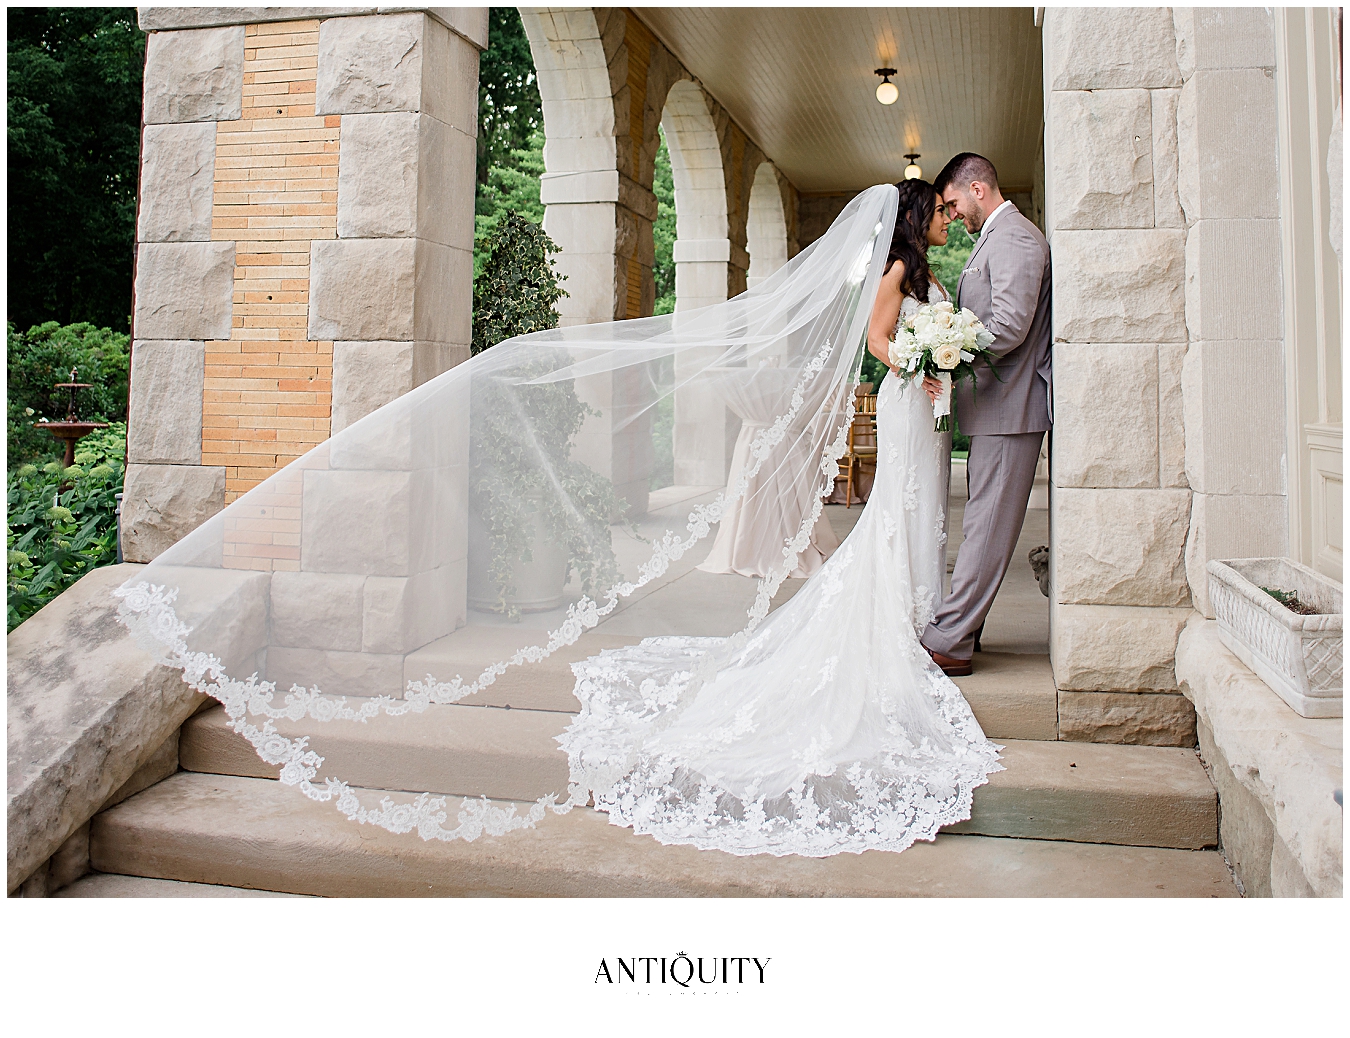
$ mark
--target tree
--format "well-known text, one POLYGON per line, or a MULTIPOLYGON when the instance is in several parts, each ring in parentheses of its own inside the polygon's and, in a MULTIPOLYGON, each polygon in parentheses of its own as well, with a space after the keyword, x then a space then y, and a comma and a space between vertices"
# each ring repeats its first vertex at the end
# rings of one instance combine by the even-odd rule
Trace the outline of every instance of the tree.
POLYGON ((490 168, 487 181, 477 187, 475 222, 474 269, 475 280, 481 275, 487 262, 489 240, 503 218, 510 213, 536 224, 543 224, 544 207, 540 200, 540 178, 544 171, 543 154, 543 129, 539 126, 528 140, 526 147, 512 150, 505 160, 509 165, 495 165, 490 168))
POLYGON ((492 167, 508 165, 513 151, 525 149, 534 133, 542 128, 542 104, 536 80, 534 62, 519 13, 515 7, 490 7, 488 48, 481 54, 479 72, 479 123, 476 178, 479 185, 487 185, 492 167))
POLYGON ((675 268, 673 258, 673 247, 676 236, 676 213, 670 157, 664 131, 658 127, 660 144, 655 160, 653 190, 658 202, 658 214, 653 226, 655 253, 653 272, 656 296, 654 314, 673 314, 675 303, 675 268))
POLYGON ((145 35, 138 27, 135 8, 10 8, 8 11, 8 318, 22 329, 54 320, 61 324, 87 322, 125 332, 129 328, 145 35))
POLYGON ((7 327, 7 449, 10 468, 31 460, 63 455, 62 443, 32 424, 40 419, 58 421, 65 418, 68 406, 68 391, 52 389, 54 384, 68 381, 71 369, 78 368, 78 381, 91 384, 91 389, 79 391, 75 401, 80 419, 113 422, 125 420, 127 413, 129 346, 128 335, 87 324, 63 326, 49 321, 20 334, 12 323, 7 327))
POLYGON ((476 180, 474 265, 475 281, 481 276, 488 258, 487 242, 506 213, 517 214, 536 224, 542 223, 544 207, 540 201, 540 178, 545 170, 543 158, 544 135, 541 103, 533 60, 518 10, 494 7, 490 8, 489 45, 480 58, 479 115, 476 180))
POLYGON ((957 284, 962 270, 974 246, 974 241, 969 236, 963 223, 959 221, 953 221, 948 227, 948 243, 944 246, 929 249, 928 258, 931 272, 943 285, 951 296, 955 300, 957 284))

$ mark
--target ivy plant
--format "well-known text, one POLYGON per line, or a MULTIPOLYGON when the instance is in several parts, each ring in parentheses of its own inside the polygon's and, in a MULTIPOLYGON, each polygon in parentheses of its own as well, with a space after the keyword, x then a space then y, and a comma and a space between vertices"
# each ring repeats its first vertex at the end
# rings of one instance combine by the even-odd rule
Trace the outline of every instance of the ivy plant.
MULTIPOLYGON (((566 544, 569 573, 574 570, 586 595, 615 582, 618 572, 611 541, 610 521, 625 509, 615 496, 611 481, 572 456, 574 438, 588 415, 599 415, 578 398, 572 379, 541 382, 535 380, 571 362, 565 350, 551 345, 530 349, 519 345, 508 364, 490 367, 474 380, 471 413, 470 496, 490 546, 489 576, 498 594, 496 609, 518 620, 520 611, 509 602, 516 589, 511 583, 514 563, 531 561, 538 537, 566 544)), ((475 284, 472 353, 477 354, 513 337, 555 327, 559 318, 555 306, 564 295, 551 255, 559 250, 542 228, 514 212, 504 215, 488 240, 488 258, 475 284)))

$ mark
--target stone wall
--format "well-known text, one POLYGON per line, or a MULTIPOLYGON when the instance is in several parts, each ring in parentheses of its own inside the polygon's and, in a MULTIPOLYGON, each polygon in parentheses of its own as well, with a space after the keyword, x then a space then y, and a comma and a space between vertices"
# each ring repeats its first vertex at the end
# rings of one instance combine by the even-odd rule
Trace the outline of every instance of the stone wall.
MULTIPOLYGON (((232 500, 311 448, 393 398, 468 357, 471 317, 471 265, 478 52, 486 43, 486 9, 414 9, 382 14, 375 8, 151 8, 140 10, 148 38, 126 497, 123 512, 123 551, 130 561, 148 561, 232 500)), ((249 567, 293 569, 299 558, 297 531, 277 529, 270 545, 257 545, 249 567)))

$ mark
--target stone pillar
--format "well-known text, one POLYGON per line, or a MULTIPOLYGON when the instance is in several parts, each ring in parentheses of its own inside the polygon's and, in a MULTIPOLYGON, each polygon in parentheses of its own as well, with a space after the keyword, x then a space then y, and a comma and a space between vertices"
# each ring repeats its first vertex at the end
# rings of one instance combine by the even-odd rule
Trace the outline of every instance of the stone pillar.
POLYGON ((471 334, 474 162, 476 140, 478 51, 486 44, 486 9, 464 12, 470 24, 449 26, 431 14, 417 11, 325 20, 320 31, 317 112, 341 119, 336 237, 313 248, 314 285, 309 317, 310 338, 334 341, 333 429, 340 430, 383 404, 468 357, 471 334))
POLYGON ((1177 691, 1173 663, 1177 638, 1191 610, 1184 555, 1192 502, 1186 476, 1181 374, 1186 345, 1186 233, 1177 195, 1175 112, 1181 80, 1170 12, 1166 9, 1047 9, 1044 32, 1046 107, 1046 225, 1054 260, 1054 446, 1052 464, 1051 658, 1060 697, 1060 734, 1065 739, 1194 745, 1194 713, 1177 691))
POLYGON ((767 161, 758 166, 750 193, 747 229, 747 251, 751 260, 747 273, 747 288, 754 287, 785 264, 789 257, 787 229, 783 198, 776 169, 767 161))
POLYGON ((147 561, 215 511, 336 434, 334 439, 251 498, 222 527, 220 565, 271 573, 267 678, 363 695, 402 691, 402 655, 452 630, 465 619, 465 531, 455 525, 467 490, 467 398, 381 430, 378 440, 351 426, 363 416, 468 357, 471 322, 473 205, 478 53, 486 45, 487 9, 421 9, 379 14, 343 9, 143 9, 142 26, 152 31, 146 75, 146 116, 127 492, 128 559, 147 561), (446 426, 444 414, 463 415, 462 436, 446 426), (431 441, 420 431, 433 421, 448 433, 431 441))
MULTIPOLYGON (((124 547, 129 560, 148 561, 211 514, 348 424, 468 356, 471 316, 473 178, 477 101, 477 53, 486 43, 486 9, 429 9, 341 18, 355 9, 152 8, 141 10, 141 26, 150 31, 145 82, 145 141, 142 174, 124 547)), ((276 546, 275 569, 298 566, 298 542, 276 546)))
POLYGON ((1178 63, 1184 84, 1177 98, 1178 191, 1187 231, 1185 308, 1189 342, 1182 373, 1187 479, 1194 492, 1186 557, 1192 599, 1197 609, 1212 617, 1205 566, 1209 559, 1288 554, 1285 437, 1285 376, 1282 319, 1283 305, 1274 32, 1270 10, 1261 8, 1175 8, 1178 63))
POLYGON ((213 239, 213 195, 219 122, 240 120, 243 106, 245 28, 239 25, 152 33, 147 41, 137 265, 129 410, 127 471, 122 519, 123 552, 128 561, 148 561, 225 505, 225 466, 203 463, 202 421, 206 342, 229 339, 234 321, 235 242, 213 239))
MULTIPOLYGON (((546 130, 541 200, 545 205, 544 228, 562 251, 555 259, 568 296, 559 303, 562 327, 650 316, 654 303, 652 224, 658 211, 651 185, 658 142, 648 94, 651 66, 665 51, 640 21, 622 9, 520 9, 536 66, 546 130)), ((615 490, 635 516, 646 512, 648 479, 653 463, 650 416, 641 407, 645 381, 636 371, 580 379, 576 387, 580 397, 605 413, 603 418, 588 418, 574 446, 575 453, 614 482, 615 490)))

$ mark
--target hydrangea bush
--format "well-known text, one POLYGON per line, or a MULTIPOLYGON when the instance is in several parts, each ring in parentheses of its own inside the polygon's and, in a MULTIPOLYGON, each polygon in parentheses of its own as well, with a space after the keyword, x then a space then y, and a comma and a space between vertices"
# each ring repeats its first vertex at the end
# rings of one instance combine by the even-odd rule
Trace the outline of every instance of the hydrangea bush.
POLYGON ((41 465, 26 463, 8 472, 7 481, 7 631, 14 628, 87 573, 116 560, 116 496, 123 486, 126 425, 118 422, 79 441, 74 465, 65 469, 58 460, 41 465))

